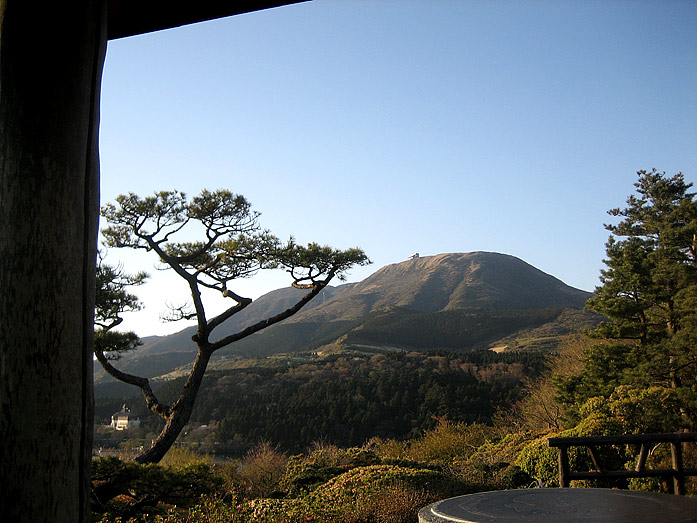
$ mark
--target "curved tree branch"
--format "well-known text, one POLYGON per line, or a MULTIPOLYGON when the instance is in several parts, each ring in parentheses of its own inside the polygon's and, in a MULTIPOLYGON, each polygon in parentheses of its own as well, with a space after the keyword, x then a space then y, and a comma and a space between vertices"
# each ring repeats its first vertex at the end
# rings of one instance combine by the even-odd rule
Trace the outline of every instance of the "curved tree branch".
POLYGON ((299 301, 292 307, 276 315, 266 319, 246 328, 239 332, 228 336, 218 341, 211 344, 210 349, 211 353, 232 343, 236 342, 284 320, 292 316, 300 310, 327 286, 336 273, 336 270, 332 269, 325 280, 321 281, 315 283, 311 291, 309 292, 299 301))
POLYGON ((238 296, 230 291, 225 290, 222 295, 232 297, 237 303, 235 306, 231 307, 219 315, 213 318, 208 322, 206 332, 206 339, 214 329, 225 321, 245 308, 252 303, 251 299, 238 296))
POLYGON ((153 412, 166 420, 171 413, 171 407, 162 404, 158 401, 151 388, 148 379, 123 372, 115 368, 101 350, 95 350, 95 355, 106 372, 116 379, 129 384, 139 387, 143 394, 148 408, 153 412))

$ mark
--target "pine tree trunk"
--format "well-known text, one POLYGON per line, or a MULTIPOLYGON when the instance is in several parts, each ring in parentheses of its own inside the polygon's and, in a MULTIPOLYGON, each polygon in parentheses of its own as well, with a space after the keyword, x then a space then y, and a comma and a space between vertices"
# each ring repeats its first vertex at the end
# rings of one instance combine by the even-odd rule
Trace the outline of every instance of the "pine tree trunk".
POLYGON ((104 0, 73 0, 66 2, 31 0, 0 0, 0 243, 0 458, 3 486, 0 490, 0 511, 3 521, 75 523, 90 521, 89 492, 93 408, 92 391, 92 349, 98 204, 98 137, 99 92, 105 45, 104 0))
POLYGON ((198 393, 210 359, 211 350, 199 348, 198 354, 182 392, 176 403, 172 405, 172 410, 166 421, 165 426, 151 447, 140 454, 134 459, 140 463, 158 463, 173 445, 186 424, 189 422, 198 393))

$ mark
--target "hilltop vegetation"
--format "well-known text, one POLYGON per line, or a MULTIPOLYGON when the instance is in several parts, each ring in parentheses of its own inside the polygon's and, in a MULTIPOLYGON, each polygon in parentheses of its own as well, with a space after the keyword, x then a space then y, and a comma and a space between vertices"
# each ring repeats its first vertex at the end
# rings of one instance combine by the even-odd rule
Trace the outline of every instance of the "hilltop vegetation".
MULTIPOLYGON (((210 451, 240 453, 262 440, 273 442, 286 451, 302 451, 314 441, 325 441, 344 446, 360 445, 373 436, 402 439, 420 434, 434 426, 437 418, 469 423, 490 423, 497 410, 513 403, 520 398, 521 380, 537 376, 543 367, 544 357, 539 353, 518 353, 496 354, 489 350, 464 354, 399 352, 371 355, 337 355, 326 357, 309 356, 294 363, 290 359, 278 358, 247 362, 247 367, 215 371, 205 379, 190 423, 191 439, 210 451), (198 441, 194 439, 195 429, 203 424, 207 427, 198 441)), ((108 424, 108 417, 120 407, 119 400, 97 402, 97 419, 108 424)), ((129 403, 133 412, 156 426, 157 421, 135 396, 129 403)), ((182 377, 165 384, 157 392, 166 402, 181 385, 182 377)))

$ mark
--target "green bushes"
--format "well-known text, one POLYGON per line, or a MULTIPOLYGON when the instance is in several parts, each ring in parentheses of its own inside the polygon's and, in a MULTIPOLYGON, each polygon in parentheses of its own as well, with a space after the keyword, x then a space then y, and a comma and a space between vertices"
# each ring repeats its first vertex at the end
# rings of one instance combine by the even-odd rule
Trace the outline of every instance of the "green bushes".
POLYGON ((216 493, 223 481, 214 474, 209 464, 202 461, 194 461, 181 465, 169 467, 153 464, 142 465, 132 461, 122 461, 114 457, 107 457, 94 460, 92 476, 93 492, 93 513, 98 514, 113 514, 125 517, 129 517, 144 511, 157 512, 160 505, 190 506, 201 496, 216 493))
POLYGON ((467 461, 495 432, 490 426, 458 424, 440 420, 437 428, 410 442, 374 440, 362 447, 341 448, 331 444, 316 444, 304 454, 289 457, 268 443, 261 443, 241 459, 215 464, 188 451, 174 451, 165 465, 144 465, 107 458, 95 461, 93 482, 96 500, 107 500, 95 503, 95 517, 103 523, 126 523, 132 516, 134 521, 152 523, 201 523, 211 521, 285 523, 308 521, 327 523, 415 523, 418 509, 433 501, 460 494, 499 487, 505 488, 517 485, 514 478, 521 471, 499 462, 485 464, 467 461))
MULTIPOLYGON (((531 442, 522 449, 516 460, 516 464, 529 475, 539 480, 546 486, 559 486, 558 477, 557 450, 547 446, 547 437, 594 436, 664 432, 678 429, 681 422, 677 407, 679 400, 675 390, 661 387, 651 387, 644 389, 637 389, 627 386, 618 386, 609 398, 599 397, 590 398, 578 410, 580 422, 571 429, 549 433, 531 442)), ((638 449, 630 446, 603 446, 598 449, 600 461, 609 469, 619 469, 635 466, 638 449)), ((570 447, 568 453, 571 470, 593 470, 592 460, 589 453, 585 447, 570 447)), ((575 486, 591 486, 628 488, 629 484, 625 481, 605 482, 575 482, 575 486)), ((632 486, 657 489, 659 484, 654 481, 632 481, 632 486)), ((661 455, 657 452, 656 459, 661 455)))
POLYGON ((361 523, 372 520, 376 523, 388 523, 414 521, 419 509, 435 501, 439 498, 431 493, 402 484, 387 485, 378 492, 367 494, 361 497, 360 501, 346 507, 341 518, 341 523, 361 523))
MULTIPOLYGON (((105 512, 95 511, 95 516, 100 523, 153 522, 213 522, 218 521, 248 523, 259 521, 270 523, 287 523, 301 521, 313 521, 329 523, 388 523, 413 522, 419 508, 435 500, 471 491, 463 482, 440 471, 382 464, 354 467, 300 495, 281 499, 260 498, 246 499, 234 493, 228 493, 227 497, 196 497, 194 492, 186 505, 193 505, 186 509, 140 504, 140 513, 136 518, 134 502, 127 505, 131 510, 125 510, 124 503, 113 502, 105 512)), ((149 499, 154 502, 156 498, 165 503, 174 501, 163 493, 167 487, 162 483, 168 474, 162 466, 143 466, 107 459, 96 467, 103 475, 107 466, 111 468, 109 475, 116 473, 125 484, 128 478, 129 491, 134 497, 147 495, 142 489, 142 481, 154 481, 147 493, 153 494, 149 499)), ((295 478, 299 477, 296 469, 289 471, 295 478)))
MULTIPOLYGON (((523 488, 542 482, 547 486, 558 485, 557 450, 546 445, 550 436, 604 435, 647 431, 656 427, 655 422, 675 398, 675 393, 664 389, 635 390, 619 387, 610 398, 591 398, 579 410, 582 421, 572 429, 506 433, 499 429, 482 425, 468 425, 440 419, 437 427, 417 438, 405 441, 373 439, 361 447, 342 448, 331 444, 315 444, 307 452, 289 457, 269 443, 261 443, 241 459, 218 464, 187 451, 175 451, 164 465, 139 465, 110 458, 95 461, 94 473, 95 500, 108 500, 95 503, 95 518, 102 523, 216 523, 294 523, 308 521, 319 523, 416 523, 418 509, 436 500, 478 491, 523 488)), ((626 445, 603 449, 609 466, 620 468, 634 462, 637 450, 626 445)), ((569 455, 571 466, 579 470, 592 464, 585 448, 570 448, 569 455)), ((631 487, 656 490, 661 487, 654 481, 632 481, 631 487)), ((650 459, 655 461, 670 457, 658 450, 650 459)))
MULTIPOLYGON (((354 521, 391 521, 386 517, 402 512, 405 508, 400 502, 409 500, 427 503, 431 500, 441 499, 464 493, 469 490, 462 482, 442 472, 428 469, 419 469, 389 465, 370 465, 352 469, 334 478, 312 491, 307 498, 312 507, 323 507, 324 515, 333 518, 329 521, 345 522, 354 521), (397 499, 390 496, 396 493, 397 499)), ((416 511, 410 513, 410 519, 402 519, 401 521, 415 520, 416 511)))
POLYGON ((338 506, 354 502, 367 494, 374 494, 381 491, 386 486, 400 485, 416 489, 426 490, 442 497, 448 497, 466 488, 463 483, 439 471, 422 468, 419 469, 392 465, 371 465, 354 468, 330 480, 317 488, 310 493, 310 498, 330 504, 338 506))
POLYGON ((389 440, 383 440, 379 438, 372 438, 366 445, 384 459, 401 460, 435 464, 445 464, 451 461, 454 456, 464 457, 475 451, 478 447, 491 438, 497 432, 492 427, 481 424, 454 423, 444 418, 436 418, 438 423, 434 429, 426 432, 420 437, 405 441, 389 440))
POLYGON ((297 455, 290 458, 284 475, 280 483, 281 487, 291 496, 301 495, 306 493, 334 478, 356 467, 371 465, 381 463, 380 458, 372 451, 357 447, 347 448, 340 448, 334 445, 317 445, 306 455, 297 455))

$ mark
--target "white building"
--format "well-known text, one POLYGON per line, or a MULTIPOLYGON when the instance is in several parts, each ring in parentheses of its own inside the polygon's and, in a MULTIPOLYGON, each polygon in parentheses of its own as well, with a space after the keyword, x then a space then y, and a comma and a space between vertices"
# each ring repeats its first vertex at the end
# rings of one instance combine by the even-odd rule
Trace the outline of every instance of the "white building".
POLYGON ((138 417, 131 414, 130 409, 127 408, 125 403, 120 411, 112 415, 111 420, 111 428, 118 430, 126 430, 130 428, 138 427, 140 425, 140 421, 138 417))

